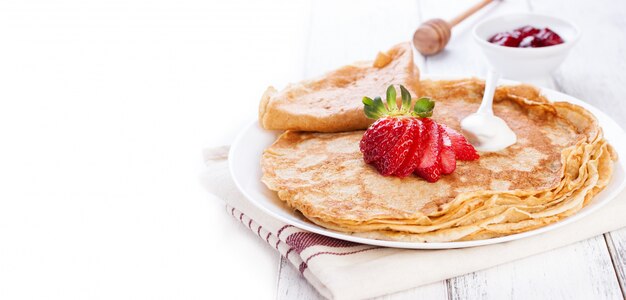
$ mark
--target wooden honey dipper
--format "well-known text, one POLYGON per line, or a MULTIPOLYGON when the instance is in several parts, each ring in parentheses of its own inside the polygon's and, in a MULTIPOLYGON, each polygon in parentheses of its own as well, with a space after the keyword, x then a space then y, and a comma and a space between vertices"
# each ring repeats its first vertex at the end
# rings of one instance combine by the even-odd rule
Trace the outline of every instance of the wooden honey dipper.
POLYGON ((452 28, 494 0, 483 0, 456 17, 449 22, 438 18, 429 20, 421 24, 419 28, 415 32, 413 38, 413 43, 416 49, 425 56, 433 55, 438 53, 444 49, 450 38, 452 28))

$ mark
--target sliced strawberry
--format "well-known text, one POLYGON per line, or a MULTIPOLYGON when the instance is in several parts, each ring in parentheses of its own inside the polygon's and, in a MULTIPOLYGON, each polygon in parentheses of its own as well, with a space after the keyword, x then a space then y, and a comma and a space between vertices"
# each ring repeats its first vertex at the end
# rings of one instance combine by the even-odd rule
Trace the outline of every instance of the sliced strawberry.
POLYGON ((416 170, 415 169, 415 174, 423 178, 429 182, 435 182, 440 178, 441 174, 439 159, 439 155, 441 148, 439 129, 437 123, 429 119, 425 118, 423 120, 426 129, 425 131, 426 135, 422 138, 424 145, 420 161, 416 170))
POLYGON ((384 119, 380 119, 373 123, 369 128, 364 134, 359 144, 361 152, 363 153, 365 161, 368 163, 371 162, 374 154, 373 150, 380 144, 384 141, 384 139, 389 133, 395 122, 395 120, 386 118, 384 119))
POLYGON ((441 170, 444 175, 451 174, 456 168, 456 160, 454 151, 452 147, 452 143, 450 138, 443 126, 444 125, 439 125, 439 132, 441 136, 442 147, 441 149, 440 156, 441 170))
POLYGON ((392 175, 403 163, 410 153, 410 149, 415 142, 414 135, 415 129, 418 125, 409 118, 400 118, 401 121, 405 130, 401 137, 391 149, 379 160, 378 169, 382 175, 387 176, 392 175))
POLYGON ((370 163, 380 158, 392 147, 393 147, 401 136, 405 129, 401 121, 397 118, 383 118, 375 122, 365 133, 360 143, 360 149, 364 156, 365 163, 370 163))
POLYGON ((443 127, 450 138, 452 144, 452 148, 455 154, 456 159, 460 160, 469 161, 478 159, 479 155, 472 145, 469 143, 465 137, 455 130, 445 125, 441 124, 439 125, 443 127))
POLYGON ((414 142, 409 150, 405 160, 402 164, 393 174, 399 177, 405 177, 411 174, 417 167, 420 160, 422 150, 421 149, 423 144, 422 139, 424 135, 425 127, 423 123, 420 119, 416 118, 412 118, 411 121, 415 125, 410 128, 413 132, 413 136, 414 142))
POLYGON ((412 122, 408 119, 400 119, 404 128, 404 131, 394 146, 381 157, 377 162, 377 168, 380 173, 384 176, 388 176, 393 174, 400 166, 406 157, 414 141, 413 138, 413 127, 412 122))
POLYGON ((387 135, 395 122, 395 120, 388 118, 379 119, 372 124, 364 134, 360 143, 360 147, 361 151, 366 151, 370 150, 382 142, 384 137, 387 135))
POLYGON ((413 173, 429 182, 435 182, 443 175, 452 173, 456 168, 456 160, 474 160, 479 158, 478 153, 461 134, 444 125, 440 125, 431 119, 435 103, 431 98, 423 97, 412 102, 410 92, 404 87, 400 86, 402 101, 401 105, 396 102, 397 94, 395 87, 391 84, 387 89, 386 105, 380 97, 363 97, 364 113, 368 118, 377 119, 365 132, 359 146, 366 163, 373 165, 382 175, 404 177, 413 173))

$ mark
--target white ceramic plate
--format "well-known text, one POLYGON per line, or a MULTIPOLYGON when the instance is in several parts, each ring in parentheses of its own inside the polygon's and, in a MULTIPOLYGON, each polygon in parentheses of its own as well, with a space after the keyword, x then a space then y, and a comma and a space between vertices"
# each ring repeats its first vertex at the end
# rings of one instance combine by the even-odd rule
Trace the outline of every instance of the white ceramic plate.
MULTIPOLYGON (((259 126, 258 121, 254 121, 240 133, 231 147, 229 155, 229 165, 232 176, 236 185, 249 201, 266 213, 284 222, 300 228, 326 236, 359 243, 398 248, 427 249, 440 249, 469 247, 499 243, 528 237, 552 230, 582 218, 603 206, 614 198, 626 186, 626 133, 608 116, 596 108, 571 96, 549 89, 542 89, 542 93, 549 99, 553 101, 566 101, 582 106, 594 114, 598 119, 607 140, 613 145, 621 159, 617 163, 612 179, 608 186, 594 198, 592 202, 574 215, 556 223, 531 231, 492 239, 456 242, 434 243, 405 242, 380 240, 357 237, 348 234, 327 229, 314 224, 308 221, 297 212, 290 208, 260 181, 261 175, 260 160, 263 150, 270 146, 281 132, 264 130, 259 126)), ((499 84, 518 84, 513 81, 501 80, 499 84)), ((445 79, 428 76, 432 79, 445 79)))

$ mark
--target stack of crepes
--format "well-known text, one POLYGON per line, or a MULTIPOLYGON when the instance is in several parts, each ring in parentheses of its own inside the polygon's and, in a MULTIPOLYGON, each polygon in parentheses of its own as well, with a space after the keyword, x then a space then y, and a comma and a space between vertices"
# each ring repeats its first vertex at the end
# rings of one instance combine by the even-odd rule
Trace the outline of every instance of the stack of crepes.
POLYGON ((423 242, 441 242, 486 239, 532 230, 555 222, 574 214, 591 201, 593 197, 607 185, 611 177, 616 154, 603 137, 602 131, 593 115, 582 107, 564 102, 551 102, 543 97, 536 88, 525 85, 498 87, 494 100, 494 113, 506 121, 517 136, 517 144, 499 152, 481 153, 478 161, 459 162, 454 173, 444 176, 434 184, 415 176, 403 178, 381 176, 372 166, 365 163, 359 148, 359 142, 369 122, 362 114, 361 97, 384 95, 387 84, 405 84, 414 95, 432 97, 437 103, 433 119, 460 131, 460 120, 478 109, 485 83, 476 79, 445 81, 418 80, 419 73, 413 65, 410 45, 401 44, 378 56, 374 62, 345 67, 316 79, 289 86, 281 92, 270 89, 263 97, 260 112, 260 122, 265 129, 286 130, 264 153, 261 160, 263 174, 262 181, 284 201, 314 223, 333 230, 376 239, 423 242))

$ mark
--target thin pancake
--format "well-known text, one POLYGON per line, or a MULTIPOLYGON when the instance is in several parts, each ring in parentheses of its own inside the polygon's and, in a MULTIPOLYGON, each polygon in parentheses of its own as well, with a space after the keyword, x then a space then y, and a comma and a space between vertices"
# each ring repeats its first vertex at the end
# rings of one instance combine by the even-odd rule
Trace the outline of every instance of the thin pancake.
POLYGON ((357 63, 346 66, 326 74, 319 78, 289 85, 283 90, 279 92, 272 87, 268 88, 262 98, 259 109, 259 121, 263 128, 277 130, 294 130, 328 132, 334 132, 354 130, 367 128, 372 121, 363 115, 361 99, 365 95, 382 95, 390 84, 402 84, 413 93, 418 92, 419 82, 419 69, 414 65, 412 50, 409 43, 403 43, 395 46, 385 53, 380 53, 375 61, 357 63))

